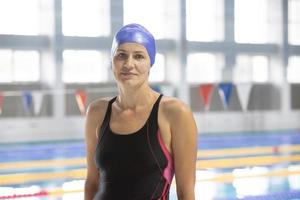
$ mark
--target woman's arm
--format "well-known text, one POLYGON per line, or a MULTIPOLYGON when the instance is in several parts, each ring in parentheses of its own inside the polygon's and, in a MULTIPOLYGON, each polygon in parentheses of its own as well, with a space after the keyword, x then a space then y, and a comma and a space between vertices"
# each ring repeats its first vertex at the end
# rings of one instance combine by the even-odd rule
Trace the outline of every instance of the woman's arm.
POLYGON ((197 149, 197 129, 193 114, 189 107, 180 101, 176 101, 172 103, 171 109, 169 117, 170 121, 171 131, 171 141, 172 151, 174 159, 175 175, 176 181, 177 195, 179 200, 195 200, 194 188, 195 186, 195 173, 196 169, 197 149))
POLYGON ((87 200, 92 200, 94 197, 97 191, 99 182, 99 173, 94 160, 96 146, 98 141, 97 136, 97 130, 100 125, 98 124, 102 123, 103 119, 104 112, 104 107, 105 102, 101 101, 91 103, 87 110, 85 126, 85 134, 86 150, 87 168, 87 172, 85 185, 84 192, 84 199, 87 200))

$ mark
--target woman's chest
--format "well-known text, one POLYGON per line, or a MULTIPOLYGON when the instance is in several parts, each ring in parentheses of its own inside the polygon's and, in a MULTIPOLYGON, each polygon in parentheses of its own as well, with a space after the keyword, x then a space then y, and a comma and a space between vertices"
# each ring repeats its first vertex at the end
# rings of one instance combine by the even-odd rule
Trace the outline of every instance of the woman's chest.
POLYGON ((134 133, 141 129, 146 123, 148 119, 149 115, 148 113, 144 112, 115 112, 117 113, 112 113, 109 124, 111 130, 116 133, 125 135, 134 133))

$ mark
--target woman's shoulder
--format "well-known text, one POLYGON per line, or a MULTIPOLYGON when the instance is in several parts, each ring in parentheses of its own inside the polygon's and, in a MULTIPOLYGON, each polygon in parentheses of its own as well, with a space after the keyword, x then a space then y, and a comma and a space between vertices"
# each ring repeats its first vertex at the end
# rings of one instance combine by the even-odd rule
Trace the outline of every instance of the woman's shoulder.
POLYGON ((161 119, 170 126, 173 134, 176 138, 181 138, 182 135, 187 135, 185 134, 181 134, 182 130, 186 132, 188 126, 190 131, 191 130, 197 130, 196 126, 194 116, 190 106, 181 100, 177 98, 171 97, 166 97, 162 99, 161 107, 161 119), (173 131, 176 130, 178 131, 173 131))
POLYGON ((173 97, 163 96, 160 106, 163 113, 168 116, 174 117, 174 116, 190 114, 191 113, 191 109, 190 108, 186 103, 179 99, 175 97, 173 97))
POLYGON ((93 101, 88 105, 87 110, 87 115, 90 116, 101 116, 102 113, 102 116, 105 111, 106 111, 109 101, 113 98, 111 97, 103 97, 105 98, 100 98, 93 101))

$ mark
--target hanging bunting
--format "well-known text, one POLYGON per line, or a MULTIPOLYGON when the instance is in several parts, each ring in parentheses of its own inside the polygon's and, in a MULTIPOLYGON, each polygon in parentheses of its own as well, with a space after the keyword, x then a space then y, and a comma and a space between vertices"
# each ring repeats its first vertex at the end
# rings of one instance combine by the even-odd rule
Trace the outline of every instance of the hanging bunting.
POLYGON ((0 116, 2 113, 2 109, 4 101, 4 96, 3 92, 0 91, 0 116))
POLYGON ((26 113, 30 113, 30 109, 32 105, 32 100, 33 102, 32 97, 32 93, 29 91, 24 91, 22 94, 23 106, 26 113))
POLYGON ((219 86, 219 93, 223 102, 224 108, 227 110, 229 105, 232 92, 233 84, 231 83, 220 83, 219 86))
POLYGON ((77 90, 75 94, 75 96, 77 103, 79 109, 81 114, 84 115, 85 115, 86 110, 87 96, 86 91, 82 90, 77 90))
POLYGON ((34 114, 37 115, 40 113, 41 108, 43 99, 43 95, 42 92, 36 91, 32 93, 33 100, 34 106, 34 114))
POLYGON ((159 93, 161 93, 161 87, 158 85, 154 85, 150 87, 155 91, 159 93))
POLYGON ((202 84, 204 85, 200 85, 199 90, 200 95, 202 98, 204 103, 205 109, 206 110, 208 110, 210 106, 211 99, 214 86, 213 84, 202 84))
POLYGON ((241 83, 243 84, 239 84, 235 87, 237 88, 237 92, 243 111, 246 111, 247 109, 249 98, 250 97, 250 93, 252 86, 250 83, 241 83))

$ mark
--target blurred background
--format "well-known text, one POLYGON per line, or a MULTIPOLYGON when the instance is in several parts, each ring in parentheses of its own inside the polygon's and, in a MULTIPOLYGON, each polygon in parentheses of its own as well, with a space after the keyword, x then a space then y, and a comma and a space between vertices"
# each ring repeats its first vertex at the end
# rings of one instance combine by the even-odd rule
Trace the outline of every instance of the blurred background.
MULTIPOLYGON (((110 67, 110 50, 113 34, 123 25, 129 23, 140 23, 152 32, 157 40, 157 52, 156 62, 150 72, 151 87, 167 96, 175 96, 186 102, 193 110, 199 132, 198 143, 196 194, 196 200, 255 199, 274 199, 279 200, 300 199, 300 0, 96 0, 0 0, 0 199, 83 199, 83 189, 85 172, 84 114, 88 103, 100 97, 113 96, 118 93, 110 67)), ((176 200, 176 188, 174 183, 171 189, 170 200, 176 200)))

